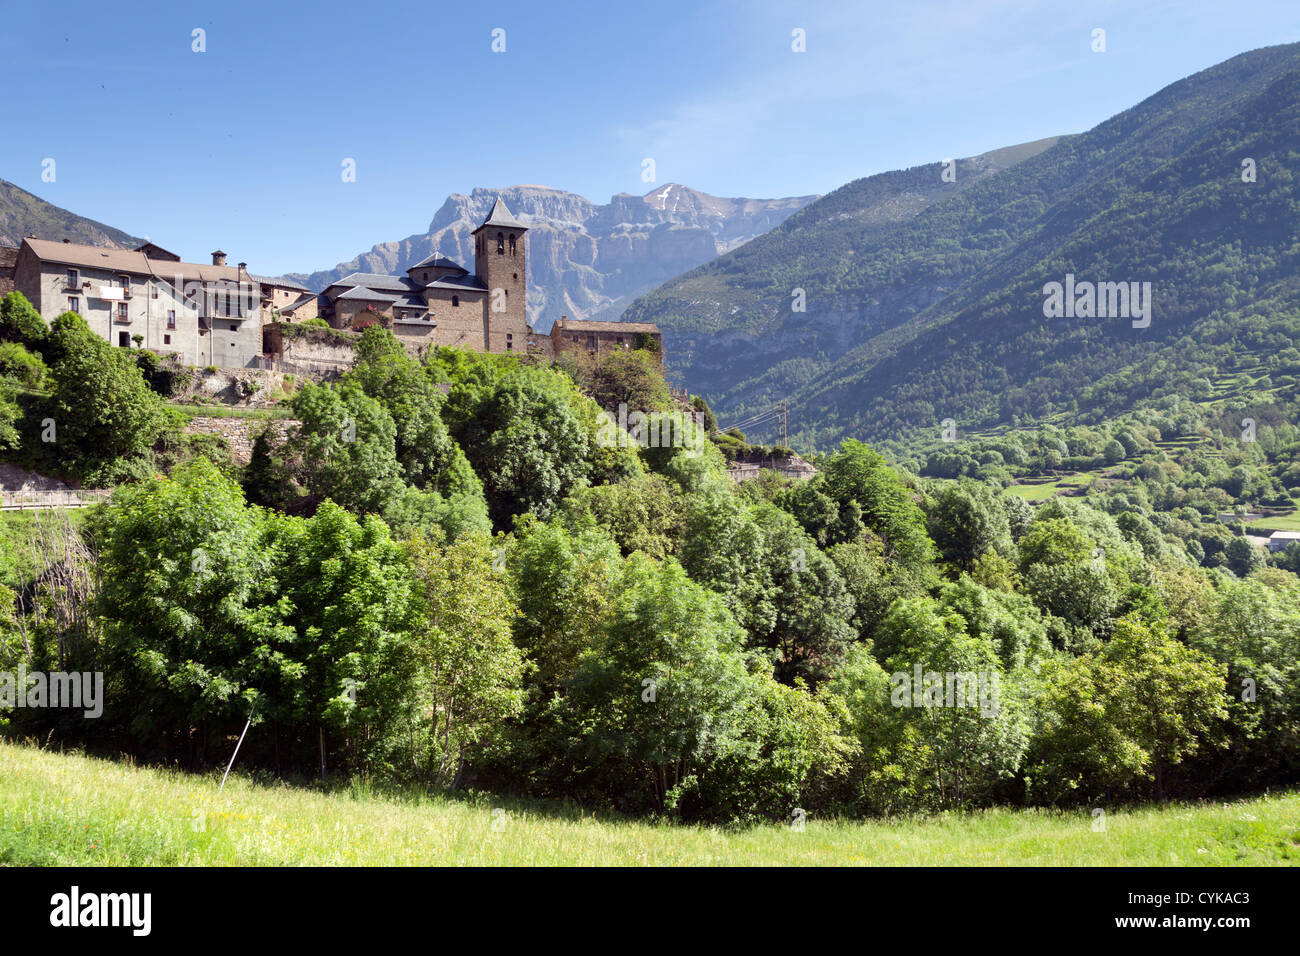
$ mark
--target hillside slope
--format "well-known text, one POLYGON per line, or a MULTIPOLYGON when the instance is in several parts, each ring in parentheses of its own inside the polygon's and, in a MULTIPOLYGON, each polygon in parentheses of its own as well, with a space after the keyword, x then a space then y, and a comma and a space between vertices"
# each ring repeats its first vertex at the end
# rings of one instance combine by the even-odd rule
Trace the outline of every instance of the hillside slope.
POLYGON ((848 434, 879 438, 933 428, 950 416, 966 427, 1040 418, 1080 408, 1126 408, 1150 388, 1134 388, 1133 372, 1179 361, 1182 337, 1230 333, 1248 307, 1272 317, 1295 316, 1295 261, 1291 227, 1300 204, 1300 183, 1293 176, 1299 138, 1300 45, 1287 45, 1247 53, 1172 85, 1083 135, 1069 137, 1003 171, 966 185, 948 184, 951 195, 894 224, 853 226, 853 211, 872 208, 869 184, 887 179, 937 182, 939 165, 854 182, 813 204, 772 233, 634 303, 626 318, 664 325, 667 352, 691 389, 709 395, 724 422, 789 397, 792 433, 823 444, 848 434), (1152 282, 1155 316, 1150 328, 1134 329, 1128 319, 1044 319, 1043 286, 1070 273, 1089 281, 1152 282), (806 288, 808 313, 790 312, 790 289, 806 288), (1258 182, 1242 182, 1242 161, 1254 160, 1258 182), (1125 382, 1120 392, 1097 384, 1109 374, 1125 382))
POLYGON ((132 248, 141 244, 139 240, 120 230, 96 221, 88 219, 56 206, 4 180, 0 180, 0 245, 18 246, 27 235, 50 240, 68 239, 73 242, 99 246, 132 248))

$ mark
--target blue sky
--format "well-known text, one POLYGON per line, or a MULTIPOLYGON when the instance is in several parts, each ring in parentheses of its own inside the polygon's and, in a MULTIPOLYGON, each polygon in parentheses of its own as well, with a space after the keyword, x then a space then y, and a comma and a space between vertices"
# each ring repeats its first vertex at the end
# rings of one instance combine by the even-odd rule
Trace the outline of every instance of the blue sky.
POLYGON ((422 232, 448 193, 525 183, 568 189, 601 203, 617 192, 646 193, 641 161, 654 158, 657 183, 677 182, 718 195, 764 197, 825 193, 859 176, 1088 128, 1182 77, 1252 48, 1300 40, 1300 4, 1293 0, 915 0, 815 3, 717 2, 440 4, 430 3, 245 2, 112 4, 43 2, 5 8, 0 47, 6 89, 0 119, 0 176, 60 206, 158 242, 187 258, 202 260, 217 246, 265 275, 330 267, 375 244, 422 232), (1107 52, 1091 52, 1092 29, 1106 29, 1107 52), (806 53, 791 51, 793 29, 806 30, 806 53), (206 53, 192 52, 195 28, 206 30, 206 53), (342 182, 342 162, 356 161, 356 182, 342 182), (505 29, 505 53, 491 51, 495 28, 505 29), (45 158, 55 159, 55 182, 41 181, 45 158))

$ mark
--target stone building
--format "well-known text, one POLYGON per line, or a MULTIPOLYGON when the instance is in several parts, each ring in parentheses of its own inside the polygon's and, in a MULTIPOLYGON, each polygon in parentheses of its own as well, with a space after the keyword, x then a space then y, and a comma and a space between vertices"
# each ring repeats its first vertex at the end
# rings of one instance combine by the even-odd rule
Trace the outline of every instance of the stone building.
POLYGON ((407 269, 404 277, 353 272, 322 291, 316 306, 301 298, 302 311, 281 309, 297 321, 313 309, 334 327, 358 329, 379 321, 413 352, 434 344, 498 353, 532 353, 554 358, 562 349, 590 351, 599 354, 613 348, 660 347, 662 338, 656 325, 607 322, 574 322, 561 319, 547 336, 536 333, 528 323, 526 298, 527 226, 515 218, 499 197, 485 221, 473 232, 475 261, 473 273, 447 257, 435 254, 407 269))
POLYGON ((333 283, 321 293, 318 313, 334 327, 359 329, 378 321, 391 328, 396 337, 413 351, 429 345, 448 345, 493 352, 526 352, 531 330, 526 320, 526 226, 515 218, 499 198, 483 223, 474 231, 475 267, 473 274, 449 258, 435 254, 407 269, 404 277, 354 273, 333 283))
POLYGON ((129 348, 137 345, 162 353, 175 353, 184 364, 198 366, 249 367, 257 364, 262 352, 261 284, 248 274, 245 264, 227 267, 225 253, 214 252, 212 265, 181 262, 176 256, 149 242, 134 250, 113 249, 27 237, 19 248, 14 273, 15 286, 48 322, 70 310, 83 316, 90 328, 116 346, 129 348))
POLYGON ((550 350, 556 356, 566 352, 584 352, 598 357, 614 350, 644 349, 653 352, 662 364, 662 336, 657 325, 646 323, 632 323, 601 321, 570 320, 563 316, 552 326, 550 333, 551 345, 550 350))
MULTIPOLYGON (((289 279, 259 276, 251 276, 252 280, 260 286, 261 305, 264 320, 268 322, 275 321, 279 314, 295 312, 295 306, 301 305, 301 300, 309 298, 314 302, 316 296, 300 283, 289 279)), ((300 319, 315 317, 316 314, 313 308, 311 315, 294 316, 300 319)))

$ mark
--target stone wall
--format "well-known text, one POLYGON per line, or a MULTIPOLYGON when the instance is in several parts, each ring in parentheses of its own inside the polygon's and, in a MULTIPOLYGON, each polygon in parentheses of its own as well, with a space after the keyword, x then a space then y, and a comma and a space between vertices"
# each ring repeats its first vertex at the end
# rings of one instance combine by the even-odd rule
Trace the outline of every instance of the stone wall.
POLYGON ((282 333, 280 326, 268 325, 265 331, 265 349, 274 367, 284 366, 289 371, 315 371, 323 374, 336 373, 350 368, 356 361, 354 342, 360 337, 345 333, 340 339, 340 333, 332 330, 298 326, 294 330, 300 334, 288 335, 282 333))
POLYGON ((18 247, 0 246, 0 298, 15 290, 15 272, 19 251, 18 247))
POLYGON ((185 433, 219 435, 225 439, 230 449, 232 457, 238 464, 246 464, 250 461, 255 437, 263 429, 269 427, 278 440, 284 440, 291 429, 301 423, 291 419, 272 419, 195 416, 186 424, 185 433))

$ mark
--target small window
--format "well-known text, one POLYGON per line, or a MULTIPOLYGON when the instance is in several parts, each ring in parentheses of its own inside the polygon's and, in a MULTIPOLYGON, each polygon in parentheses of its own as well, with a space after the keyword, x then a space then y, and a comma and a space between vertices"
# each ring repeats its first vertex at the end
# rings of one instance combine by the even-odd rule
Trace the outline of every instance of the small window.
POLYGON ((79 288, 80 286, 79 270, 73 269, 69 269, 67 272, 67 284, 69 288, 79 288))
POLYGON ((117 314, 118 320, 123 322, 127 321, 129 317, 128 310, 128 305, 124 302, 119 302, 117 308, 117 314))
POLYGON ((171 336, 165 334, 163 337, 163 341, 165 345, 171 344, 171 336))
POLYGON ((510 253, 512 257, 516 255, 516 237, 512 234, 509 239, 510 253))
POLYGON ((426 272, 422 273, 422 277, 423 281, 428 281, 428 274, 429 273, 426 272))
POLYGON ((175 310, 167 310, 167 329, 176 329, 176 314, 175 310))
POLYGON ((451 302, 453 307, 459 307, 459 299, 457 295, 453 295, 451 302))
POLYGON ((79 297, 68 297, 68 311, 75 313, 80 314, 79 297))
POLYGON ((151 297, 155 299, 159 298, 159 291, 158 287, 156 283, 150 283, 151 297))
POLYGON ((505 250, 504 239, 504 234, 500 232, 497 235, 497 255, 503 255, 505 250))
POLYGON ((131 281, 130 276, 124 274, 119 277, 121 281, 121 285, 126 295, 131 295, 131 281))

